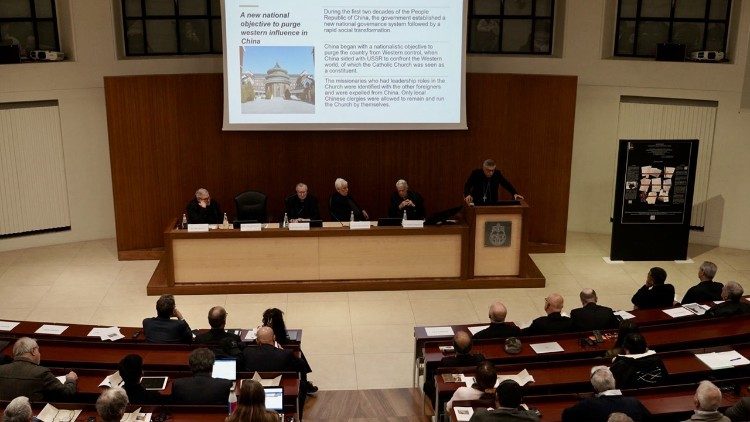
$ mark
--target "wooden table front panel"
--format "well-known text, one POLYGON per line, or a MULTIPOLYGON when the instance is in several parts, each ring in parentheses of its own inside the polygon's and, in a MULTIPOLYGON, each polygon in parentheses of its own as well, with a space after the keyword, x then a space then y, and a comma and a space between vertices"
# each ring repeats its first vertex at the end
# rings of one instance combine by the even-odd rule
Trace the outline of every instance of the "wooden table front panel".
POLYGON ((476 217, 476 226, 474 252, 474 276, 514 276, 519 274, 522 232, 522 214, 478 214, 476 217), (484 247, 484 237, 485 223, 489 221, 510 221, 512 225, 511 234, 511 242, 510 246, 504 247, 484 247))

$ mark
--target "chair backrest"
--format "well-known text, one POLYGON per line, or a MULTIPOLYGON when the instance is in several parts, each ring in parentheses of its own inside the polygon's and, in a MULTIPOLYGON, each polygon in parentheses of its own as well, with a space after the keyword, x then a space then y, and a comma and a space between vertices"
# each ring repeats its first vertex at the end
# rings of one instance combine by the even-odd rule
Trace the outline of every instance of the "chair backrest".
POLYGON ((237 212, 237 220, 255 220, 259 222, 265 222, 267 213, 267 197, 264 193, 256 191, 248 191, 241 193, 234 198, 237 212))

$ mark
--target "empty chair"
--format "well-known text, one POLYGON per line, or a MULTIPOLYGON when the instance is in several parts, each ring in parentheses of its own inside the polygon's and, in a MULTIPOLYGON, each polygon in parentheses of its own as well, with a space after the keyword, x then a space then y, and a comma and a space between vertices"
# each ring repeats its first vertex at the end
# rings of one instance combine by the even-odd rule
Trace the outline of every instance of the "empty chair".
POLYGON ((264 193, 256 191, 247 191, 238 195, 234 198, 237 212, 237 220, 254 220, 260 222, 265 222, 267 213, 267 197, 264 193))

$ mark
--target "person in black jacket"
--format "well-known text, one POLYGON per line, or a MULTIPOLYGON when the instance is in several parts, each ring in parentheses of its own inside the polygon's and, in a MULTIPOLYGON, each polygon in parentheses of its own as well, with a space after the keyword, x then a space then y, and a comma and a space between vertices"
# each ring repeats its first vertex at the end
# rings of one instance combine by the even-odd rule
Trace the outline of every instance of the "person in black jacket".
POLYGON ((750 304, 742 300, 744 293, 743 287, 738 283, 734 281, 729 281, 723 286, 722 293, 722 298, 725 302, 715 305, 705 313, 711 317, 720 317, 750 314, 750 304))
POLYGON ((641 334, 629 334, 622 345, 626 354, 615 357, 610 368, 616 380, 619 387, 625 389, 648 387, 658 385, 664 382, 668 375, 667 369, 659 356, 652 350, 648 350, 645 339, 641 334))
POLYGON ((636 309, 662 309, 672 307, 675 299, 675 291, 673 285, 669 284, 665 284, 667 274, 665 270, 659 267, 653 267, 648 272, 645 283, 633 296, 631 300, 636 309))
POLYGON ((476 339, 488 339, 503 338, 519 336, 521 331, 514 323, 509 323, 505 322, 507 311, 506 307, 500 302, 494 302, 489 309, 489 313, 490 325, 486 328, 476 333, 473 338, 476 339))
POLYGON ((189 362, 190 368, 193 373, 193 377, 180 378, 174 379, 172 388, 171 401, 174 404, 199 405, 208 405, 212 404, 221 405, 227 402, 233 382, 227 379, 218 379, 212 377, 212 371, 215 359, 214 353, 206 348, 199 348, 192 351, 189 357, 189 362))
POLYGON ((535 319, 530 326, 522 330, 522 335, 544 335, 565 333, 574 331, 572 320, 568 317, 561 314, 564 304, 564 299, 560 294, 554 293, 545 298, 545 311, 547 315, 535 319))
POLYGON ((175 305, 174 296, 165 294, 158 299, 156 305, 157 317, 145 318, 142 323, 144 335, 147 342, 156 343, 190 343, 192 340, 192 333, 188 324, 184 319, 182 315, 175 305))
POLYGON ((211 199, 209 192, 205 188, 201 188, 196 191, 195 196, 188 204, 186 207, 186 213, 189 224, 219 224, 223 222, 223 213, 217 201, 211 199))
POLYGON ((242 341, 239 335, 225 331, 227 312, 222 306, 214 306, 209 310, 208 317, 208 321, 211 328, 210 330, 197 335, 193 342, 199 344, 218 345, 223 340, 227 338, 234 340, 240 345, 242 341))
POLYGON ((295 188, 295 194, 288 196, 285 200, 285 211, 290 222, 297 222, 301 219, 312 220, 321 220, 317 199, 316 197, 308 193, 308 188, 306 184, 302 183, 298 183, 295 188))
POLYGON ((335 187, 336 191, 331 197, 329 202, 331 215, 335 221, 346 222, 350 221, 352 213, 355 221, 364 221, 369 220, 369 216, 367 212, 359 206, 352 196, 349 193, 348 182, 344 179, 338 177, 335 181, 335 187))
POLYGON ((491 159, 486 159, 483 163, 482 169, 476 169, 471 173, 464 186, 464 201, 468 204, 481 205, 492 204, 498 202, 498 188, 501 186, 509 192, 517 200, 524 199, 496 167, 496 163, 491 159))
POLYGON ((583 307, 571 310, 571 318, 575 330, 580 331, 601 330, 618 328, 619 322, 615 316, 611 308, 596 304, 598 299, 596 293, 593 289, 588 288, 581 291, 580 298, 583 307))
POLYGON ((595 366, 591 372, 591 383, 596 393, 596 396, 582 400, 576 404, 564 410, 562 414, 562 422, 606 422, 611 414, 617 412, 626 414, 636 422, 646 421, 650 419, 650 413, 638 399, 631 397, 625 397, 616 387, 616 382, 612 372, 605 366, 595 366))
POLYGON ((122 387, 126 392, 130 403, 139 404, 157 404, 163 401, 160 393, 153 390, 146 390, 141 384, 141 379, 143 375, 143 360, 141 356, 136 354, 130 354, 122 358, 118 366, 118 371, 123 381, 122 387))
POLYGON ((699 283, 688 290, 682 300, 681 304, 708 302, 721 300, 723 284, 718 282, 714 282, 713 279, 717 271, 717 266, 712 262, 706 261, 701 264, 698 273, 699 283))
MULTIPOLYGON (((443 357, 436 368, 453 367, 475 367, 485 360, 483 354, 472 354, 471 351, 473 343, 471 334, 466 331, 459 331, 454 334, 453 341, 453 346, 455 355, 443 357)), ((425 394, 430 400, 434 400, 435 396, 434 371, 427 370, 425 376, 425 381, 423 388, 425 394)))
POLYGON ((424 200, 420 194, 410 189, 406 181, 401 179, 396 182, 396 192, 392 192, 388 214, 389 218, 402 218, 405 211, 408 220, 421 220, 425 218, 425 214, 424 200))
POLYGON ((750 420, 750 397, 743 397, 735 404, 729 408, 725 411, 725 415, 733 422, 747 421, 750 420))

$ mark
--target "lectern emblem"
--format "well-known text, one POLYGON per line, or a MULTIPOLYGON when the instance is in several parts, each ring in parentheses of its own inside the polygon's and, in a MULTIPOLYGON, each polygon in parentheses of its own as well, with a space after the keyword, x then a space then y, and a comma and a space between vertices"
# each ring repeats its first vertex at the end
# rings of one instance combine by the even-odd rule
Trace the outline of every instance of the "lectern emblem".
POLYGON ((485 247, 505 247, 510 246, 511 242, 510 240, 511 232, 511 221, 495 221, 493 222, 485 222, 485 241, 484 243, 485 247))

